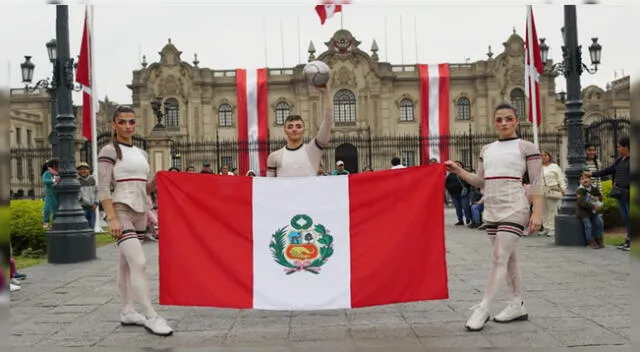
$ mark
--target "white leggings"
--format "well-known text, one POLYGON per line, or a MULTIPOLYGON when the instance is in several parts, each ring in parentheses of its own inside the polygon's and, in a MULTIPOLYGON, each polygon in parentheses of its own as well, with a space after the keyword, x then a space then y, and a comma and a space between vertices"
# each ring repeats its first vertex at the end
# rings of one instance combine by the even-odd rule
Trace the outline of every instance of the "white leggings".
POLYGON ((528 224, 530 215, 529 209, 521 211, 498 223, 489 223, 487 226, 487 232, 493 248, 493 258, 492 265, 487 278, 483 300, 481 304, 488 309, 498 290, 505 280, 511 292, 514 301, 522 301, 522 295, 521 274, 517 263, 516 248, 518 242, 528 224))
POLYGON ((139 238, 143 237, 146 230, 147 220, 146 213, 137 213, 127 206, 120 204, 115 204, 115 209, 122 227, 122 234, 117 241, 120 253, 119 257, 118 274, 117 282, 123 305, 122 309, 123 313, 129 312, 133 307, 133 303, 134 295, 141 307, 143 315, 150 319, 154 318, 157 314, 152 306, 149 293, 149 286, 146 274, 146 259, 139 238))

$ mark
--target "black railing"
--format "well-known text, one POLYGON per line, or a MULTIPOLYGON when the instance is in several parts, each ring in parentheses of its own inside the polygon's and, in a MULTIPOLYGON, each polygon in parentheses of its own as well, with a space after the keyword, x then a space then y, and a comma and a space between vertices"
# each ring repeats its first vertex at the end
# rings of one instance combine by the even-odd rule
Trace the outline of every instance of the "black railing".
MULTIPOLYGON (((421 164, 421 150, 443 146, 448 149, 449 159, 461 161, 468 168, 476 169, 480 151, 482 146, 496 140, 496 134, 473 134, 463 133, 455 135, 427 138, 415 135, 370 137, 366 135, 362 136, 348 136, 334 137, 325 149, 322 159, 322 166, 327 170, 333 169, 336 161, 340 160, 345 163, 345 168, 352 172, 358 172, 369 166, 374 170, 387 169, 391 167, 391 159, 398 156, 404 165, 413 166, 421 164)), ((197 169, 204 163, 210 163, 215 170, 221 170, 224 165, 231 167, 237 167, 241 152, 272 152, 281 148, 286 144, 285 139, 272 139, 264 143, 250 143, 229 139, 231 140, 187 141, 174 142, 172 146, 172 166, 182 169, 192 166, 197 169)), ((559 159, 562 142, 562 132, 539 134, 540 149, 549 151, 554 157, 559 159)), ((528 140, 533 140, 531 133, 524 133, 522 137, 528 140)), ((309 137, 304 142, 310 142, 309 137)))
MULTIPOLYGON (((406 166, 420 165, 422 147, 436 147, 443 144, 448 149, 449 159, 461 161, 469 169, 477 169, 478 156, 483 145, 490 143, 496 139, 496 135, 491 133, 462 133, 438 138, 424 138, 416 135, 394 136, 372 136, 365 134, 358 136, 346 136, 334 137, 323 153, 322 164, 327 171, 333 170, 336 160, 342 160, 350 172, 359 172, 368 166, 376 170, 389 169, 391 158, 398 156, 406 166)), ((213 169, 220 171, 223 165, 228 165, 232 168, 238 166, 239 151, 275 151, 285 145, 285 139, 271 139, 265 143, 255 144, 240 143, 236 140, 176 141, 172 144, 172 164, 183 170, 193 165, 198 171, 204 162, 210 163, 213 169)), ((41 198, 43 194, 41 171, 42 165, 53 156, 50 147, 33 147, 31 148, 12 148, 10 152, 11 162, 11 198, 41 198)), ((616 145, 618 137, 629 133, 629 120, 622 118, 605 118, 585 126, 585 143, 595 143, 602 165, 610 165, 617 154, 616 145)), ((556 160, 561 160, 561 153, 563 133, 559 132, 538 134, 540 149, 551 153, 556 160)), ((80 150, 80 160, 91 164, 90 144, 86 143, 80 150)), ((111 140, 110 132, 98 133, 98 147, 100 148, 111 140)), ((133 142, 140 148, 147 149, 147 141, 142 137, 136 136, 133 142)), ((521 137, 532 142, 533 138, 531 131, 525 130, 521 137)))

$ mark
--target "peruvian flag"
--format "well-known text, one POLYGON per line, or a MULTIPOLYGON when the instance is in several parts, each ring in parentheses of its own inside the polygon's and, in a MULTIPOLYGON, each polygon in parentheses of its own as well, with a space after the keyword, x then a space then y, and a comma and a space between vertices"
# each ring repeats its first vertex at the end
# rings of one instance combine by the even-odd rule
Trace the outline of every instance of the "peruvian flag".
POLYGON ((420 92, 420 131, 423 141, 421 144, 421 165, 427 164, 429 159, 434 158, 441 162, 448 160, 449 156, 449 144, 448 139, 450 132, 450 76, 448 64, 418 64, 420 92))
POLYGON ((85 16, 82 39, 79 58, 76 75, 76 82, 82 85, 83 96, 82 113, 82 133, 85 138, 90 141, 93 139, 92 134, 92 120, 94 120, 92 102, 92 79, 91 64, 92 58, 91 47, 91 27, 89 21, 88 10, 85 10, 85 16))
POLYGON ((329 177, 276 178, 159 172, 157 176, 159 217, 162 239, 159 244, 159 259, 160 303, 164 305, 195 306, 275 310, 314 310, 352 308, 416 301, 447 299, 448 293, 442 199, 444 190, 445 168, 441 163, 403 169, 329 177))
POLYGON ((527 8, 527 17, 525 47, 525 90, 528 97, 529 109, 529 121, 536 126, 539 126, 541 122, 541 112, 540 89, 539 85, 540 77, 543 72, 543 65, 539 43, 536 30, 534 18, 531 4, 527 8))
POLYGON ((266 67, 258 69, 236 69, 236 82, 238 127, 238 166, 240 175, 244 175, 250 170, 255 171, 257 175, 265 176, 267 159, 269 153, 268 146, 268 76, 266 67))
POLYGON ((323 4, 317 5, 315 8, 315 10, 318 15, 322 26, 328 18, 332 18, 335 13, 342 12, 342 4, 349 4, 349 1, 341 1, 340 4, 336 4, 336 1, 324 1, 323 4))

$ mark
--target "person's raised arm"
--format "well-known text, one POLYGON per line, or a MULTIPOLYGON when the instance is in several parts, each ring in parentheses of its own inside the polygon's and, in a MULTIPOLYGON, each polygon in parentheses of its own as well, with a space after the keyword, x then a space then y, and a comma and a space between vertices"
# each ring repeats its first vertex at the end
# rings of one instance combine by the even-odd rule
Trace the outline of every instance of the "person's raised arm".
POLYGON ((316 143, 322 148, 326 147, 329 143, 331 138, 331 133, 333 122, 333 106, 331 96, 327 87, 316 88, 321 91, 323 98, 323 119, 320 125, 316 138, 316 143))

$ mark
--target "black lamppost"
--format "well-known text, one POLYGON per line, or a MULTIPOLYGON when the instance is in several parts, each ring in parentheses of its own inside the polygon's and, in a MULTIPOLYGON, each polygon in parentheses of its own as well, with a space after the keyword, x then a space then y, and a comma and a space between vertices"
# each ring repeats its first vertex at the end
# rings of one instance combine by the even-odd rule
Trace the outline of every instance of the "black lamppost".
MULTIPOLYGON (((578 178, 581 173, 587 169, 584 151, 583 118, 584 113, 582 109, 580 76, 585 71, 593 75, 597 70, 597 65, 600 64, 601 47, 596 38, 592 38, 592 43, 589 47, 590 57, 594 69, 590 68, 582 62, 581 47, 578 43, 576 5, 564 5, 564 26, 562 30, 564 43, 562 48, 563 56, 563 61, 555 65, 550 69, 565 75, 567 87, 565 106, 565 118, 564 123, 567 128, 568 138, 568 166, 565 172, 568 182, 567 191, 562 200, 561 206, 555 220, 555 245, 585 246, 582 224, 576 216, 576 191, 579 182, 578 178)), ((541 54, 543 62, 547 61, 549 47, 544 43, 544 38, 541 38, 541 54)))
POLYGON ((53 229, 47 235, 48 259, 49 263, 75 263, 96 259, 96 253, 94 229, 90 228, 78 200, 80 185, 77 179, 75 148, 76 125, 72 102, 72 92, 74 88, 74 60, 70 56, 68 5, 56 5, 56 20, 57 60, 55 60, 55 85, 58 104, 55 128, 58 137, 59 171, 61 180, 56 187, 58 195, 59 207, 54 215, 53 229))
POLYGON ((45 44, 52 67, 53 75, 50 82, 48 78, 40 80, 32 87, 28 86, 32 82, 35 66, 31 61, 31 56, 25 56, 25 61, 20 65, 22 76, 22 80, 25 85, 25 89, 27 93, 33 92, 37 89, 46 89, 50 97, 50 119, 51 129, 48 138, 52 148, 52 157, 57 159, 59 154, 58 151, 58 141, 57 134, 55 130, 57 111, 56 86, 56 74, 55 65, 57 57, 57 50, 56 39, 52 39, 45 44))

